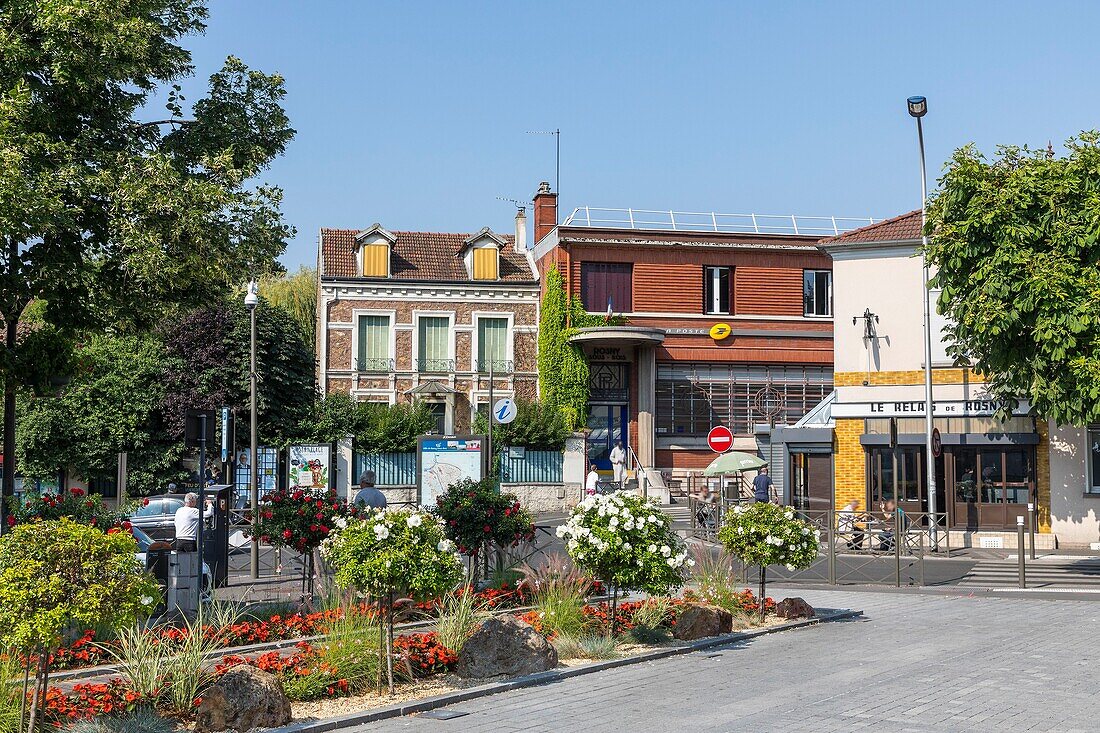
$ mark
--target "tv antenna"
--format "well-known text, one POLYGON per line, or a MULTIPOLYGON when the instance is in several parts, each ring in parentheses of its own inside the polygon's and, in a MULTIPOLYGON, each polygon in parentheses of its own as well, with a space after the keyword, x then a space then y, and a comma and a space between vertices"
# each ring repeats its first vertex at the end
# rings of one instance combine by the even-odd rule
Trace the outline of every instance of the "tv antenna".
MULTIPOLYGON (((560 200, 560 127, 552 131, 527 131, 526 134, 535 135, 553 135, 555 138, 556 154, 555 177, 555 193, 559 194, 559 202, 560 200)), ((560 206, 555 209, 560 213, 560 206)))
POLYGON ((521 210, 525 210, 528 204, 527 202, 520 200, 512 198, 500 196, 495 196, 496 200, 504 201, 511 203, 521 210))

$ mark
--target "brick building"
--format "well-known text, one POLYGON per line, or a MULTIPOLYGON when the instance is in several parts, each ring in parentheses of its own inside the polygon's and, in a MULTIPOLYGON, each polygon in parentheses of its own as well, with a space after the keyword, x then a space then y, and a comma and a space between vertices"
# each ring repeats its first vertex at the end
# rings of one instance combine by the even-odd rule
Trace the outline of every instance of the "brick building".
POLYGON ((321 392, 343 391, 360 400, 393 404, 417 399, 426 402, 436 414, 438 433, 452 434, 470 431, 474 410, 488 403, 490 369, 493 374, 494 395, 534 399, 537 391, 536 356, 539 283, 526 248, 525 214, 517 213, 515 234, 503 235, 485 228, 473 234, 389 231, 377 223, 365 229, 321 229, 319 242, 318 365, 321 392))
POLYGON ((608 452, 618 439, 633 450, 642 466, 677 475, 705 467, 715 456, 706 446, 706 433, 717 424, 727 425, 735 433, 734 449, 767 454, 770 425, 794 423, 830 393, 833 386, 832 260, 816 247, 821 235, 859 226, 848 220, 772 217, 580 208, 557 225, 557 198, 544 183, 534 198, 534 258, 542 276, 553 264, 562 273, 568 292, 581 299, 587 312, 623 314, 628 325, 582 329, 573 340, 582 345, 590 361, 589 458, 606 469, 608 452))

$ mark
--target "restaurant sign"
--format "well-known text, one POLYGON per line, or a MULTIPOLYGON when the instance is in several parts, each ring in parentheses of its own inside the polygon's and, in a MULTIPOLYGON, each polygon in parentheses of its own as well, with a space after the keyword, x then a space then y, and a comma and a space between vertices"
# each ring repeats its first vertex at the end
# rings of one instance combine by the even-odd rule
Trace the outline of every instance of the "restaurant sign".
MULTIPOLYGON (((925 402, 921 400, 904 400, 902 401, 884 401, 837 403, 833 405, 831 410, 833 418, 917 417, 923 417, 925 413, 925 402)), ((933 403, 933 416, 938 417, 969 417, 992 416, 1001 405, 998 401, 991 399, 973 399, 969 400, 946 401, 938 400, 933 403)), ((1012 411, 1013 416, 1027 416, 1030 411, 1030 404, 1022 399, 1012 411)))

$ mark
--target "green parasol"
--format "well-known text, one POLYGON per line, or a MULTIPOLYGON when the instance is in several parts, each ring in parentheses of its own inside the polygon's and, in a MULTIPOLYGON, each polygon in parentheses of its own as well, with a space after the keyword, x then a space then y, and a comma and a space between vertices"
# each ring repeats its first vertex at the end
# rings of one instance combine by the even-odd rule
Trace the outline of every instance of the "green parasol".
POLYGON ((732 451, 723 454, 714 459, 704 471, 703 475, 708 477, 735 474, 739 474, 745 471, 752 471, 768 465, 768 462, 755 455, 737 451, 732 451))

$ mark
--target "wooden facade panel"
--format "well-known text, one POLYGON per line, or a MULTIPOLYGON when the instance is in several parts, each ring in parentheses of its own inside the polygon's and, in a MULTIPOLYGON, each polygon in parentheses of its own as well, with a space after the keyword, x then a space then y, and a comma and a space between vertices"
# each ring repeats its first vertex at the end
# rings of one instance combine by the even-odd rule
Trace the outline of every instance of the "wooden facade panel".
POLYGON ((634 265, 633 296, 634 310, 644 312, 659 311, 664 312, 702 313, 702 266, 693 264, 661 264, 650 262, 638 262, 634 265))
POLYGON ((734 310, 736 314, 798 316, 803 315, 803 271, 801 267, 797 268, 790 267, 784 268, 745 266, 736 268, 734 274, 735 279, 734 292, 735 305, 734 310))

